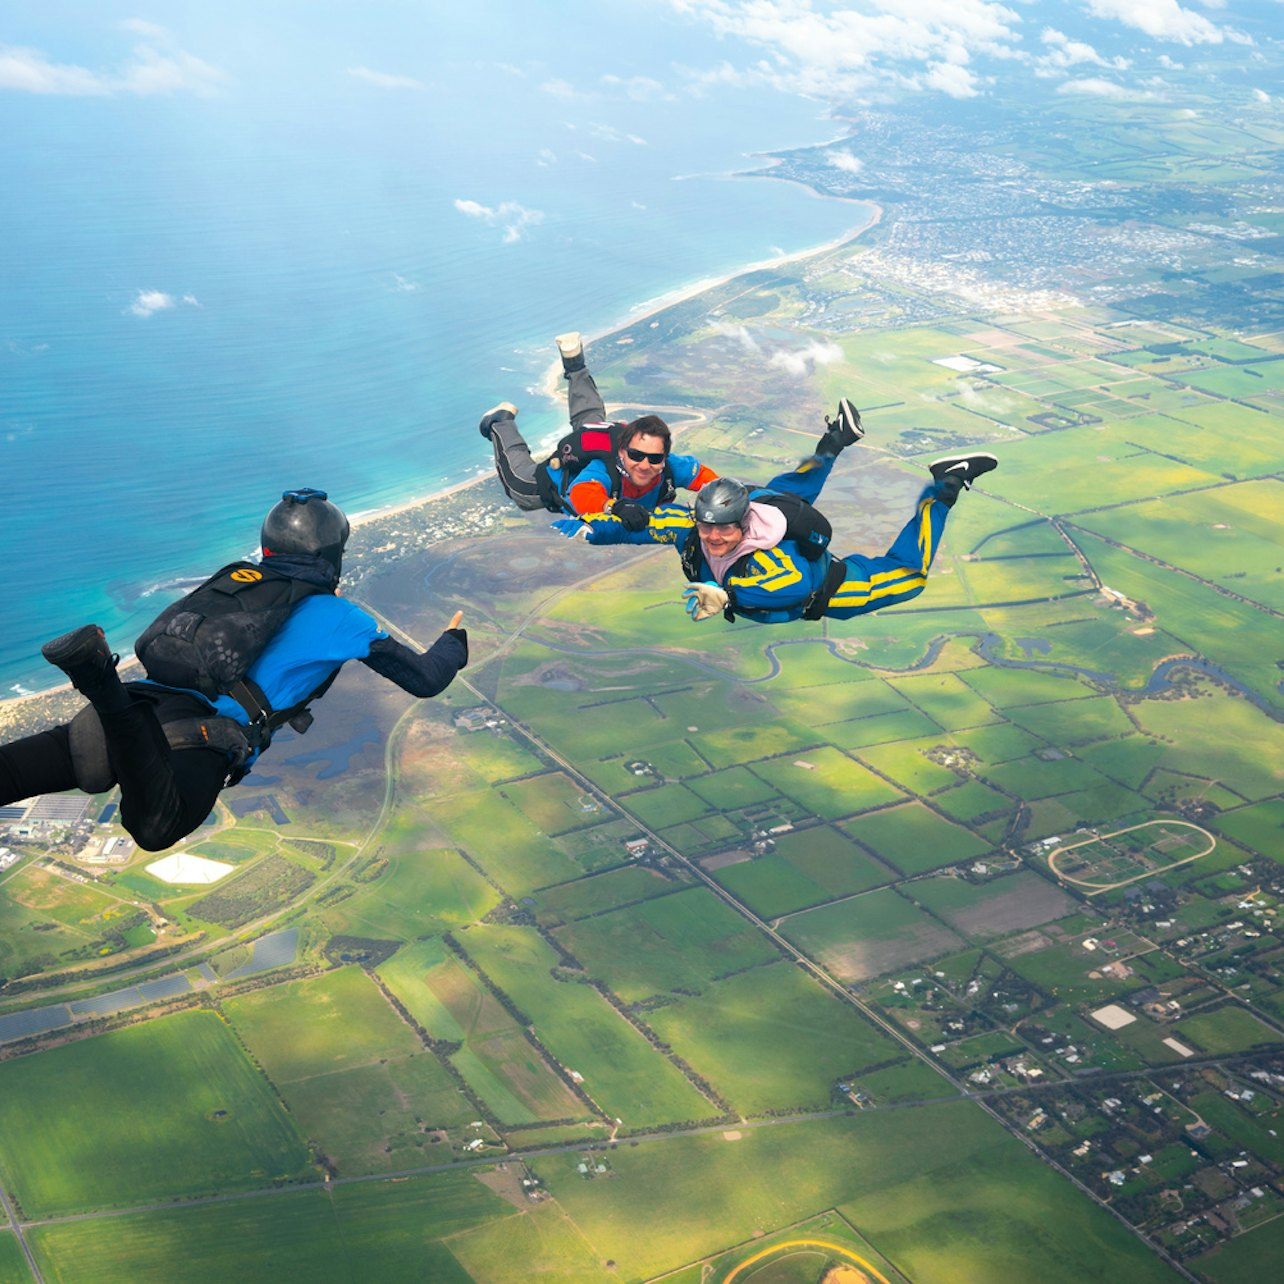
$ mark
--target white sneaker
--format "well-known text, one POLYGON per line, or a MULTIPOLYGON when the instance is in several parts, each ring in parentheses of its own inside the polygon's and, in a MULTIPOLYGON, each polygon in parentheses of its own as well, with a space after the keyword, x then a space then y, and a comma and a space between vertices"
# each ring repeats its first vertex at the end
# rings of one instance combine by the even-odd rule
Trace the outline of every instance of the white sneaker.
POLYGON ((564 361, 583 356, 583 340, 580 332, 569 332, 556 336, 555 341, 564 361))

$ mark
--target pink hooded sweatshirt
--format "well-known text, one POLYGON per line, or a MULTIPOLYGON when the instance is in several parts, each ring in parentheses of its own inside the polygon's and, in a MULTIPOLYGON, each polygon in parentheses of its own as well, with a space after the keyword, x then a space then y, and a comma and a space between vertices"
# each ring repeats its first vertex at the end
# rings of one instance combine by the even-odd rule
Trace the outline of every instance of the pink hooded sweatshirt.
POLYGON ((780 509, 751 502, 742 525, 743 539, 727 555, 712 557, 705 551, 705 557, 718 584, 722 586, 725 573, 740 558, 751 552, 774 547, 783 539, 787 528, 787 518, 780 509))

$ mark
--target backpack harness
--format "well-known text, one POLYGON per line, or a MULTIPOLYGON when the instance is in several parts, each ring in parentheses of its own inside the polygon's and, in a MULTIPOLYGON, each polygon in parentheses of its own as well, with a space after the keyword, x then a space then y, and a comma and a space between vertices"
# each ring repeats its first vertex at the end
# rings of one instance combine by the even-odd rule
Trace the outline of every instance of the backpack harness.
POLYGON ((163 686, 198 692, 209 700, 226 693, 241 705, 251 722, 248 728, 222 715, 179 720, 165 726, 171 748, 215 748, 227 751, 233 764, 233 784, 245 773, 240 768, 250 754, 267 748, 273 732, 286 723, 302 735, 314 720, 307 706, 329 688, 337 671, 299 702, 284 710, 275 710, 261 688, 246 673, 301 600, 331 590, 274 571, 269 565, 238 561, 221 568, 212 577, 160 613, 135 642, 135 653, 151 681, 163 686))
MULTIPOLYGON (((552 455, 536 467, 536 481, 541 499, 548 511, 565 514, 566 508, 563 498, 579 473, 593 461, 600 460, 605 466, 610 483, 608 490, 610 499, 620 498, 622 491, 622 472, 619 462, 620 437, 627 424, 622 422, 586 424, 572 430, 560 439, 552 455)), ((659 483, 658 504, 670 503, 677 495, 670 462, 666 459, 659 483)))
MULTIPOLYGON (((828 548, 832 535, 832 527, 827 518, 810 503, 791 492, 781 492, 759 489, 750 492, 750 502, 762 504, 782 512, 786 518, 786 529, 782 539, 794 542, 800 555, 808 561, 826 561, 824 578, 804 604, 801 619, 812 620, 821 619, 829 601, 846 577, 846 562, 829 554, 828 548)), ((688 580, 693 582, 705 579, 700 570, 703 554, 698 534, 693 530, 681 552, 682 569, 688 580)), ((738 560, 728 571, 728 576, 745 572, 753 555, 752 551, 738 560)), ((730 599, 723 616, 730 622, 735 620, 734 601, 730 599)))

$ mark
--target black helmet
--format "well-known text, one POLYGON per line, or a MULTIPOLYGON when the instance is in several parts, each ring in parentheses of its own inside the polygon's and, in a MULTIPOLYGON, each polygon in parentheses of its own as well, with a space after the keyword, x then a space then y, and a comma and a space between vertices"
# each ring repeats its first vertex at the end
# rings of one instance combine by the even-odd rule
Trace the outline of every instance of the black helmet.
POLYGON ((694 508, 695 520, 699 523, 711 525, 742 524, 749 507, 749 491, 743 484, 731 478, 721 477, 706 484, 697 495, 694 508))
POLYGON ((272 508, 264 519, 261 532, 261 545, 265 555, 293 554, 317 556, 330 563, 338 575, 341 569, 342 554, 349 535, 349 522, 342 510, 330 502, 325 491, 309 488, 284 491, 281 501, 272 508))

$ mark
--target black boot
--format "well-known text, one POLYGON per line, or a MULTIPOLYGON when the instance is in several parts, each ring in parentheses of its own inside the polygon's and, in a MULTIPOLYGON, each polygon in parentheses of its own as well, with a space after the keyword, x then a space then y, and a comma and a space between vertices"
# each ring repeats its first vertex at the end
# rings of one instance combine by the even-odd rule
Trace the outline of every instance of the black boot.
POLYGON ((111 652, 102 629, 93 623, 71 631, 43 645, 41 649, 45 659, 65 673, 73 686, 101 711, 110 712, 130 703, 116 670, 119 657, 111 652))
POLYGON ((864 434, 859 412, 849 400, 845 398, 840 400, 836 415, 832 420, 826 416, 827 429, 818 442, 815 454, 824 457, 837 457, 845 447, 854 444, 862 438, 864 434))
POLYGON ((513 403, 507 402, 502 402, 486 412, 479 424, 479 432, 486 440, 491 440, 491 429, 494 424, 506 420, 514 420, 518 412, 518 408, 513 403))

